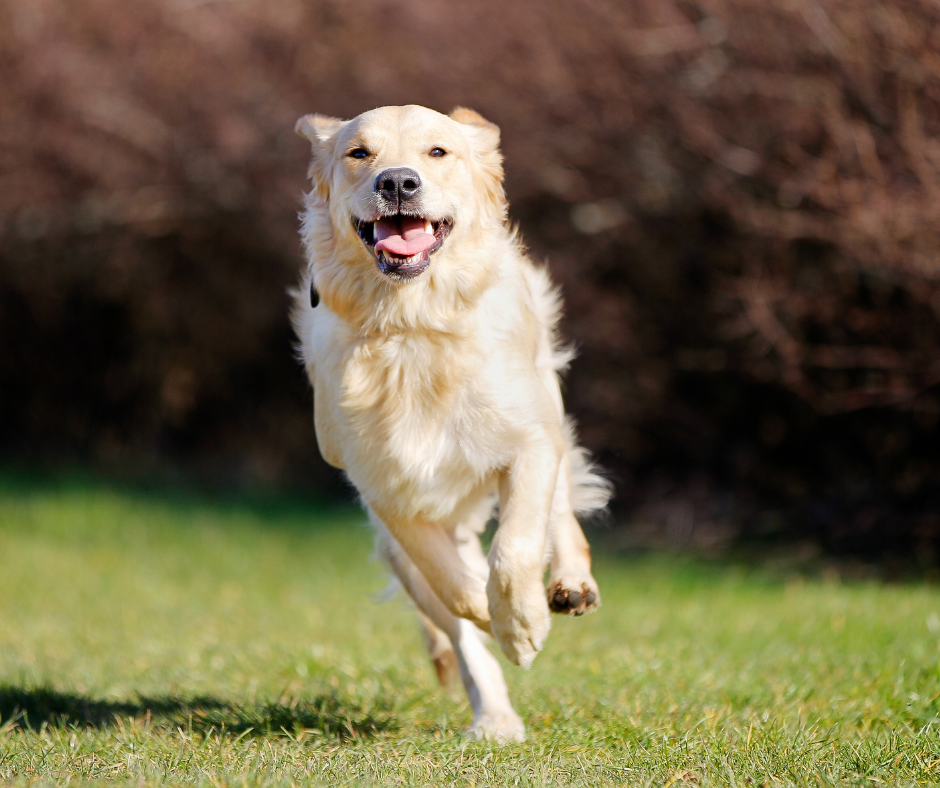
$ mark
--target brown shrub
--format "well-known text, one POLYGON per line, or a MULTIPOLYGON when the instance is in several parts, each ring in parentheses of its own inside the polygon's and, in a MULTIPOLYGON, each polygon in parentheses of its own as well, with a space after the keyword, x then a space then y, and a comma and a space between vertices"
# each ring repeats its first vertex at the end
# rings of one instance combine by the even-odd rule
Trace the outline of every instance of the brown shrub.
POLYGON ((304 385, 291 357, 285 293, 300 263, 295 227, 307 149, 291 132, 295 117, 312 110, 348 117, 376 105, 415 102, 445 110, 470 105, 502 126, 512 211, 536 255, 547 258, 568 299, 566 331, 583 350, 570 375, 569 398, 587 440, 619 477, 621 500, 661 513, 663 501, 678 501, 715 532, 768 529, 768 505, 789 512, 788 527, 820 533, 837 547, 928 544, 940 530, 930 518, 940 479, 935 453, 940 375, 938 189, 940 185, 940 11, 929 2, 808 0, 646 0, 451 4, 354 0, 206 3, 172 0, 2 3, 0 9, 0 330, 6 348, 0 359, 0 439, 6 457, 90 458, 109 467, 201 466, 224 478, 335 485, 316 457, 304 385))

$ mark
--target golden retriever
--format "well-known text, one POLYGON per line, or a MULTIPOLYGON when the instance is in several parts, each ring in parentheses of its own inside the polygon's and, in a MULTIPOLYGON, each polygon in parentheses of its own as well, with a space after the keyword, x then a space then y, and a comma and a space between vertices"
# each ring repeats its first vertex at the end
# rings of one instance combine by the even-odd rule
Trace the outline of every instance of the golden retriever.
POLYGON ((377 532, 378 549, 415 603, 440 679, 458 669, 473 708, 472 736, 503 741, 524 739, 524 724, 511 706, 499 664, 485 646, 483 633, 490 633, 511 662, 528 668, 545 641, 550 625, 549 610, 577 615, 596 609, 600 601, 587 543, 575 515, 603 508, 609 496, 608 483, 594 472, 564 413, 558 375, 572 357, 555 338, 561 300, 544 269, 532 265, 507 217, 498 128, 471 110, 457 109, 449 116, 415 105, 374 109, 348 121, 317 115, 301 117, 296 130, 312 143, 311 190, 306 196, 301 230, 308 263, 292 314, 303 359, 314 393, 314 418, 318 445, 327 462, 345 471, 359 493, 377 532), (482 552, 479 535, 498 506, 498 526, 487 557, 482 552))

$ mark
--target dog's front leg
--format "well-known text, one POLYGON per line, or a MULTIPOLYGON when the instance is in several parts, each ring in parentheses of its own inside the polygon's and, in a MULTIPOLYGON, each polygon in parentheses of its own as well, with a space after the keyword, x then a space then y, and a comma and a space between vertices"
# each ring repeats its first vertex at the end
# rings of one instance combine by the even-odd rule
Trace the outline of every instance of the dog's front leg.
POLYGON ((408 518, 374 504, 369 504, 372 511, 385 526, 419 570, 440 600, 454 616, 469 620, 486 632, 490 632, 490 616, 486 591, 483 581, 471 571, 463 561, 451 536, 443 526, 417 518, 408 518))
POLYGON ((500 522, 489 553, 490 574, 487 586, 492 633, 505 654, 514 664, 529 667, 546 639, 550 626, 550 618, 542 584, 546 561, 546 545, 549 514, 563 447, 561 436, 539 435, 532 438, 518 451, 500 479, 500 522))
POLYGON ((562 460, 553 500, 549 524, 550 560, 551 573, 547 589, 548 603, 552 612, 578 616, 595 610, 600 603, 598 586, 591 573, 591 559, 590 548, 579 523, 572 510, 571 499, 571 457, 567 451, 562 460))

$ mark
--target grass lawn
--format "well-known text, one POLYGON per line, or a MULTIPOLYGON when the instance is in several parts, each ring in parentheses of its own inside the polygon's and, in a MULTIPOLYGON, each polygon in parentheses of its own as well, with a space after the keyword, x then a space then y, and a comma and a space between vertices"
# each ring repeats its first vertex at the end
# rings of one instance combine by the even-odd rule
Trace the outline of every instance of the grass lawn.
POLYGON ((779 785, 907 785, 940 783, 940 589, 930 586, 777 579, 759 570, 666 557, 599 556, 596 561, 605 606, 585 619, 556 619, 547 647, 530 672, 507 668, 512 697, 530 732, 528 743, 498 748, 461 738, 471 716, 461 689, 439 690, 424 652, 417 623, 401 596, 381 603, 386 573, 370 556, 371 538, 360 512, 164 498, 91 485, 31 486, 0 479, 0 783, 120 782, 153 785, 195 782, 214 785, 779 785))

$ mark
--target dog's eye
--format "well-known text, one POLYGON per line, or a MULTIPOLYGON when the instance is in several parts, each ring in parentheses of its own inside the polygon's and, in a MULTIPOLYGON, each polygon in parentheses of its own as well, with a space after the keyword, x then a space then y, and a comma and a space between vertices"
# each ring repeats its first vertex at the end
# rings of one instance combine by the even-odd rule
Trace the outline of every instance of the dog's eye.
POLYGON ((441 157, 445 156, 447 152, 443 149, 439 147, 435 147, 430 151, 429 155, 433 157, 441 157))
POLYGON ((359 159, 363 159, 368 158, 370 154, 365 148, 359 147, 350 151, 347 155, 352 158, 359 159))

